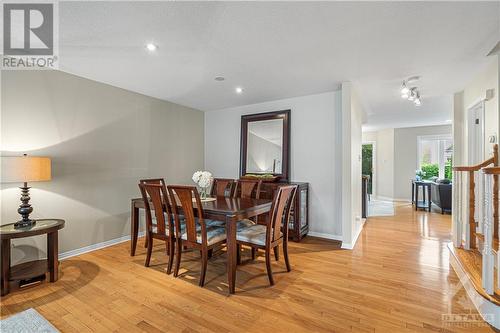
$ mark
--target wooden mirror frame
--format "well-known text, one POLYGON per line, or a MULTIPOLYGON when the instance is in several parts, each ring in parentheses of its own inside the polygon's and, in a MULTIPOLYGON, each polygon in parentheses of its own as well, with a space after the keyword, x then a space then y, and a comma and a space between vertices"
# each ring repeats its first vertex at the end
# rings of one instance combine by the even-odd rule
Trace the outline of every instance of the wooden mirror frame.
POLYGON ((291 110, 286 110, 254 114, 241 116, 240 164, 240 176, 245 176, 247 173, 246 167, 247 157, 247 143, 248 123, 258 121, 278 119, 283 119, 283 134, 282 157, 282 169, 280 174, 272 174, 278 177, 280 181, 289 181, 290 163, 290 116, 291 110))

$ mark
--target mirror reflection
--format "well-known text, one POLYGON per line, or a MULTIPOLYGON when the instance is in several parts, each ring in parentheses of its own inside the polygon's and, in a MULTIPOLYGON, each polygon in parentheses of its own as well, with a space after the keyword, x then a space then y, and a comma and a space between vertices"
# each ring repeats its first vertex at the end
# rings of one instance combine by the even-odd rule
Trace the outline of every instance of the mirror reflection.
POLYGON ((248 139, 247 147, 246 170, 247 173, 261 173, 280 174, 282 173, 283 131, 283 119, 270 119, 272 120, 253 121, 248 123, 247 137, 248 139))

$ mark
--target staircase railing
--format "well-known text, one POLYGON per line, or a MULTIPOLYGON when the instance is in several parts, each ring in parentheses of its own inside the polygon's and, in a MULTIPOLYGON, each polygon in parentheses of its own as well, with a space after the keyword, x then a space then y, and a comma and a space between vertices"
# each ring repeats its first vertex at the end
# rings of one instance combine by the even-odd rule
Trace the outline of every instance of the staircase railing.
MULTIPOLYGON (((481 204, 485 199, 485 185, 486 178, 482 177, 479 171, 484 168, 491 166, 499 166, 498 147, 496 143, 493 148, 493 156, 479 164, 472 166, 457 166, 453 167, 453 181, 454 185, 453 206, 453 242, 455 247, 463 247, 468 250, 477 248, 476 238, 477 234, 484 235, 485 221, 483 209, 476 209, 476 197, 481 204), (465 235, 465 242, 462 241, 465 235), (480 221, 483 223, 476 223, 480 221)), ((492 175, 492 182, 497 190, 492 189, 490 200, 492 203, 492 237, 498 240, 498 175, 492 175)))
POLYGON ((481 253, 482 257, 482 286, 487 294, 493 295, 496 288, 495 283, 494 268, 495 270, 495 255, 497 262, 497 277, 496 282, 500 281, 500 258, 498 246, 495 246, 494 239, 494 229, 498 227, 498 215, 495 211, 495 207, 498 207, 498 193, 499 189, 498 184, 498 178, 500 174, 500 167, 496 166, 482 169, 482 174, 485 184, 484 193, 485 191, 484 199, 482 203, 483 215, 483 235, 484 239, 481 253))

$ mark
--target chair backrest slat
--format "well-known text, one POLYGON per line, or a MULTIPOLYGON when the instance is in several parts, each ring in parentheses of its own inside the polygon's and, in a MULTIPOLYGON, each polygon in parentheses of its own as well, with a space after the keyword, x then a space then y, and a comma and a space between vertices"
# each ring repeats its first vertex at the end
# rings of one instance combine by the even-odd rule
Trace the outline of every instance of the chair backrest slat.
POLYGON ((207 244, 207 239, 206 228, 203 213, 203 209, 197 188, 195 186, 169 185, 168 189, 172 203, 172 208, 176 225, 176 230, 180 230, 180 211, 177 204, 173 204, 174 200, 178 200, 178 204, 182 207, 182 211, 185 223, 185 231, 187 235, 186 240, 193 243, 199 243, 197 240, 197 224, 199 224, 202 237, 202 244, 207 244))
POLYGON ((213 187, 212 185, 211 195, 214 196, 218 196, 231 197, 233 194, 233 189, 235 184, 235 180, 233 179, 218 178, 214 178, 213 187))
POLYGON ((259 199, 262 180, 240 179, 236 181, 236 187, 234 191, 234 197, 247 198, 252 198, 259 199))
POLYGON ((276 195, 273 201, 272 207, 270 213, 270 220, 267 226, 267 241, 272 242, 278 240, 281 236, 281 229, 283 229, 283 237, 288 237, 288 226, 290 215, 291 210, 294 200, 297 189, 297 185, 290 185, 288 186, 281 186, 278 190, 276 195))
POLYGON ((165 235, 167 230, 169 230, 171 236, 173 233, 173 226, 171 222, 171 214, 168 202, 168 194, 164 182, 153 183, 145 182, 141 181, 139 185, 144 203, 145 203, 146 225, 148 232, 152 232, 152 227, 153 227, 151 211, 153 210, 155 215, 157 229, 155 233, 165 235))

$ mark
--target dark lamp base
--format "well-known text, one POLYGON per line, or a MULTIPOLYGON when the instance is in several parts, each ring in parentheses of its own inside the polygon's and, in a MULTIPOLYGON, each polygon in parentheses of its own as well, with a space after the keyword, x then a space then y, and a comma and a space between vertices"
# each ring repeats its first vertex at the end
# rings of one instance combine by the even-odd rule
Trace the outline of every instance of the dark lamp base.
POLYGON ((26 220, 21 220, 15 223, 14 226, 15 229, 29 228, 33 227, 36 223, 36 220, 33 220, 30 219, 26 220))

